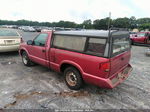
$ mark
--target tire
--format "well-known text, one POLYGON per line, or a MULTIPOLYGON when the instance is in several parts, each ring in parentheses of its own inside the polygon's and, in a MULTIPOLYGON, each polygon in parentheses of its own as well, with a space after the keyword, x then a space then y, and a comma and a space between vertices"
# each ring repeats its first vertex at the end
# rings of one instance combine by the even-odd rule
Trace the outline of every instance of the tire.
POLYGON ((83 85, 83 81, 80 73, 76 68, 72 67, 69 67, 65 69, 64 74, 65 82, 68 87, 73 90, 79 90, 83 85))
POLYGON ((32 61, 29 59, 28 54, 24 51, 23 50, 22 57, 22 61, 24 65, 29 67, 33 65, 32 61))

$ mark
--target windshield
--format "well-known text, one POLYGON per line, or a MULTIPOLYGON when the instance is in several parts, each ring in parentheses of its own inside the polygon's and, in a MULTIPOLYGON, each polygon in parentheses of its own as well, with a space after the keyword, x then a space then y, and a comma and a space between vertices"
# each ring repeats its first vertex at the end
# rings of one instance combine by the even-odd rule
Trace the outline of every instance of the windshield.
POLYGON ((113 51, 112 52, 113 56, 121 53, 128 50, 129 48, 130 50, 130 41, 128 37, 116 37, 118 38, 113 38, 113 51))
POLYGON ((17 32, 12 30, 0 30, 0 36, 19 36, 17 32))
POLYGON ((138 32, 137 37, 144 37, 145 35, 145 33, 139 33, 138 32))

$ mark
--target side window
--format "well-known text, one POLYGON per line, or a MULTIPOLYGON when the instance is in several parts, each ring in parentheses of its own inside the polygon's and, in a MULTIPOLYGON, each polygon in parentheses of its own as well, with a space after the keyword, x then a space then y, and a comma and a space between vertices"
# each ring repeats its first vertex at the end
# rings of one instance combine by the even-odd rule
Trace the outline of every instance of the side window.
POLYGON ((37 46, 45 46, 46 41, 48 36, 48 34, 44 33, 40 34, 34 39, 34 45, 37 46))
POLYGON ((55 35, 53 44, 55 47, 68 49, 73 50, 80 51, 84 51, 84 49, 86 41, 86 37, 82 37, 70 36, 56 35, 55 35))
POLYGON ((86 52, 89 53, 96 55, 104 56, 102 55, 104 55, 105 49, 106 39, 93 38, 89 38, 89 40, 86 52))

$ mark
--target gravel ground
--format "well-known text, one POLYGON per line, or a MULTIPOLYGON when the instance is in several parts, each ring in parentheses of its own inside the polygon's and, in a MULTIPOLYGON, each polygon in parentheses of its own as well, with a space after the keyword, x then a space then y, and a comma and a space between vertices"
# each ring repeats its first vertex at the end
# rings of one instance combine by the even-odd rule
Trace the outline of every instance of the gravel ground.
MULTIPOLYGON (((150 69, 149 70, 150 64, 150 57, 145 56, 145 50, 148 47, 138 46, 132 46, 132 56, 131 63, 133 67, 133 71, 127 80, 115 88, 113 89, 104 89, 94 86, 90 85, 86 85, 82 90, 78 91, 73 91, 69 89, 65 84, 62 76, 59 74, 39 65, 32 67, 25 67, 22 63, 21 59, 17 52, 7 53, 1 53, 0 56, 0 108, 15 109, 73 109, 150 109, 150 69)), ((21 32, 25 40, 33 39, 38 33, 29 33, 21 32)))

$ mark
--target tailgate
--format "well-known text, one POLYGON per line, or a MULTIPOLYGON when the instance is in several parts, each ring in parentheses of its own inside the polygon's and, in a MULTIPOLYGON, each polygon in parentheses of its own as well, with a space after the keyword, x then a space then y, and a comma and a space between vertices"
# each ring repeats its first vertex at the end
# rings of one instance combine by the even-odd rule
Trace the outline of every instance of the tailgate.
POLYGON ((131 49, 129 34, 127 31, 116 31, 118 32, 114 32, 112 35, 112 46, 111 55, 110 62, 111 66, 110 71, 110 76, 111 76, 116 73, 120 71, 121 69, 129 64, 130 59, 131 55, 131 52, 130 47, 131 49))
POLYGON ((116 73, 124 67, 128 65, 130 60, 131 55, 130 51, 127 51, 117 56, 110 59, 111 66, 110 75, 111 76, 116 73))

